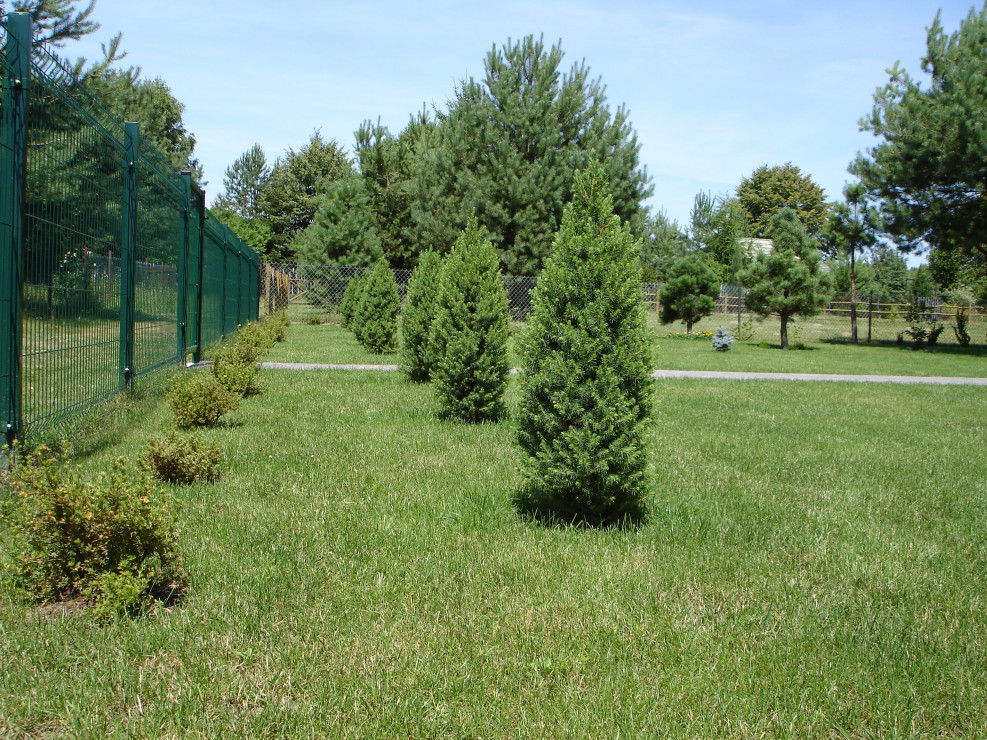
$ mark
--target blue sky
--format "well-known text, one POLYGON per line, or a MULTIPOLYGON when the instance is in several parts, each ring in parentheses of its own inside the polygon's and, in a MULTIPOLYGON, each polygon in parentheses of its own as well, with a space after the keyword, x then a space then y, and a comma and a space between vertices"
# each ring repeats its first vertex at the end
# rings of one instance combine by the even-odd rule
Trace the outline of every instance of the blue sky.
POLYGON ((287 5, 249 0, 98 0, 94 17, 104 26, 95 36, 64 47, 65 56, 99 58, 99 44, 121 30, 128 63, 141 66, 145 77, 162 77, 185 107, 184 121, 197 138, 196 152, 204 167, 209 199, 221 192, 224 169, 257 141, 272 161, 289 147, 299 149, 316 128, 351 151, 354 131, 364 119, 378 119, 396 133, 422 105, 444 107, 459 79, 482 76, 484 55, 495 45, 530 34, 543 35, 547 45, 561 39, 565 69, 581 59, 604 81, 612 108, 625 103, 641 143, 641 158, 655 184, 649 205, 686 225, 695 192, 728 193, 759 165, 793 162, 825 189, 828 198, 839 198, 849 160, 876 140, 858 129, 858 120, 870 111, 874 90, 886 82, 885 70, 897 60, 917 76, 928 27, 940 7, 945 28, 953 32, 972 7, 969 0, 939 3, 886 0, 819 2, 694 2, 493 0, 483 3, 422 0, 415 2, 312 2, 300 12, 287 5))

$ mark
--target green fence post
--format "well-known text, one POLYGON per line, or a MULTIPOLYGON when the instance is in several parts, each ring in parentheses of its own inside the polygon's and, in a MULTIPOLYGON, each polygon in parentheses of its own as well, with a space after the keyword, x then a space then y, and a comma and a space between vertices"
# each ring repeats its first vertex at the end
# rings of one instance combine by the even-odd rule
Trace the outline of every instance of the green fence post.
POLYGON ((226 241, 226 234, 225 230, 220 230, 222 237, 221 247, 223 256, 221 303, 221 321, 220 326, 222 338, 227 335, 227 288, 228 274, 227 263, 228 247, 226 241))
POLYGON ((203 289, 205 274, 204 248, 205 230, 205 193, 197 187, 193 189, 194 221, 197 226, 197 242, 192 248, 197 248, 198 274, 197 295, 195 313, 195 320, 196 348, 193 354, 193 362, 200 362, 202 358, 203 334, 202 330, 203 322, 203 289))
POLYGON ((0 348, 0 376, 3 417, 0 421, 8 444, 20 433, 21 422, 22 284, 23 250, 23 215, 27 144, 27 115, 30 78, 32 31, 29 13, 14 13, 6 16, 7 40, 4 50, 2 117, 2 141, 0 145, 0 267, 0 348))
POLYGON ((137 123, 125 122, 124 146, 125 150, 123 180, 124 186, 121 215, 120 316, 119 361, 121 391, 132 389, 134 361, 134 312, 135 305, 136 237, 137 173, 139 126, 137 123))
POLYGON ((184 227, 184 243, 179 252, 177 306, 177 351, 181 364, 185 366, 185 359, 188 343, 187 331, 188 313, 188 292, 189 256, 192 246, 194 230, 191 197, 191 171, 180 171, 183 197, 184 227))

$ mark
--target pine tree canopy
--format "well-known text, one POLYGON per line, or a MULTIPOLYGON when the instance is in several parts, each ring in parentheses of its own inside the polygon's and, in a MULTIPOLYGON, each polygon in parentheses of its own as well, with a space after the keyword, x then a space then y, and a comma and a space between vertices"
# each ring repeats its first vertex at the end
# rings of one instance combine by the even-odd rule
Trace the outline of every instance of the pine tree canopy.
POLYGON ((604 162, 617 215, 643 228, 642 201, 652 193, 647 173, 639 163, 639 144, 623 106, 612 113, 606 102, 605 89, 600 80, 591 80, 585 63, 575 64, 566 75, 559 70, 564 56, 559 43, 547 49, 541 40, 530 36, 491 50, 485 61, 485 75, 481 80, 469 79, 460 84, 447 113, 440 116, 433 145, 429 148, 416 181, 412 215, 416 237, 420 243, 446 251, 475 213, 483 230, 490 235, 508 274, 535 275, 550 252, 566 204, 572 199, 573 172, 593 161, 604 162))
POLYGON ((979 12, 973 8, 955 33, 945 33, 938 15, 927 33, 927 53, 920 64, 930 83, 924 87, 896 64, 889 71, 889 83, 875 92, 873 112, 860 125, 878 137, 879 143, 854 161, 850 170, 859 176, 871 195, 879 201, 887 232, 894 236, 898 246, 920 251, 927 246, 964 255, 987 276, 987 126, 983 125, 987 111, 987 2, 979 12))
POLYGON ((0 0, 0 18, 10 12, 25 12, 30 13, 32 24, 35 29, 34 45, 48 44, 58 47, 63 46, 67 40, 77 40, 83 36, 93 33, 100 28, 100 24, 90 19, 96 0, 90 0, 83 9, 77 11, 75 0, 14 0, 8 9, 6 0, 0 0))
POLYGON ((716 273, 701 255, 693 254, 681 258, 674 263, 669 272, 668 281, 662 290, 660 299, 661 303, 660 321, 665 325, 679 319, 687 325, 687 332, 691 333, 694 324, 713 312, 720 287, 716 273))
POLYGON ((785 208, 775 214, 767 233, 774 243, 773 250, 767 254, 759 254, 753 263, 739 276, 746 290, 745 303, 750 310, 762 316, 777 315, 780 319, 780 336, 782 349, 788 349, 788 322, 795 315, 807 316, 818 312, 829 299, 829 280, 820 271, 820 254, 793 209, 785 208))
POLYGON ((319 132, 315 132, 305 146, 297 152, 291 149, 275 163, 262 195, 261 203, 263 214, 271 226, 271 238, 266 251, 269 258, 279 261, 292 261, 295 252, 290 242, 312 222, 318 207, 318 200, 328 182, 341 179, 352 172, 350 161, 336 141, 324 141, 319 132))

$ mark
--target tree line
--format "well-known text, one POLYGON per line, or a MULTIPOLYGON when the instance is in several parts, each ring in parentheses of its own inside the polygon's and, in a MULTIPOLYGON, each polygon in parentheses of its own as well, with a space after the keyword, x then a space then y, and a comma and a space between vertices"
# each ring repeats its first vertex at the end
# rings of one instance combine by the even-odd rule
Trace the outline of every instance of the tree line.
MULTIPOLYGON (((697 193, 688 224, 682 226, 644 204, 652 192, 651 179, 639 158, 640 146, 626 108, 609 106, 605 86, 582 61, 565 68, 561 42, 549 46, 533 35, 492 48, 485 57, 483 76, 461 80, 445 108, 415 112, 399 133, 368 119, 355 132, 352 153, 315 131, 305 144, 270 161, 259 145, 254 145, 226 169, 225 193, 214 202, 214 211, 267 260, 369 266, 383 256, 393 268, 413 268, 426 250, 446 254, 471 217, 494 245, 505 273, 536 276, 550 253, 565 205, 571 201, 575 171, 597 161, 603 165, 616 212, 639 242, 639 258, 645 279, 664 284, 682 272, 672 267, 686 256, 702 260, 716 281, 735 284, 753 264, 760 245, 753 240, 770 238, 773 218, 790 208, 825 265, 833 289, 856 296, 876 293, 901 299, 947 291, 959 302, 987 298, 987 132, 979 124, 987 110, 987 67, 982 39, 987 32, 987 2, 981 10, 972 9, 957 31, 947 34, 937 16, 927 33, 927 53, 922 62, 925 86, 895 63, 860 127, 873 132, 879 143, 850 162, 853 179, 837 201, 827 201, 823 190, 794 163, 759 166, 727 194, 697 193), (903 254, 926 251, 929 265, 908 270, 903 254)), ((181 123, 182 108, 162 80, 142 80, 139 67, 117 69, 119 36, 105 50, 105 60, 82 70, 85 80, 115 114, 147 124, 143 129, 183 168, 197 169, 193 137, 181 123)), ((95 30, 91 2, 79 11, 70 0, 32 0, 15 4, 32 12, 43 31, 38 37, 55 46, 95 30)))

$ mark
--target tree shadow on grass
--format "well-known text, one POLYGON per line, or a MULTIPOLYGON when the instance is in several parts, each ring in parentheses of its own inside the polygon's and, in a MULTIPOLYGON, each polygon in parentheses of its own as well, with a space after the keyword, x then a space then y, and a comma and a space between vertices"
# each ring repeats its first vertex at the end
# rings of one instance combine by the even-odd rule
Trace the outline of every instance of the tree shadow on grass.
MULTIPOLYGON (((891 350, 910 351, 916 351, 910 342, 899 343, 895 340, 874 340, 870 342, 860 341, 855 345, 846 337, 833 337, 818 340, 824 344, 852 346, 891 350)), ((920 348, 921 351, 958 356, 981 357, 987 357, 987 346, 981 345, 972 345, 964 347, 956 344, 936 344, 930 347, 926 346, 920 348)))
POLYGON ((511 497, 512 504, 519 517, 523 521, 557 529, 634 530, 645 524, 648 513, 644 501, 636 501, 622 507, 618 510, 599 512, 576 511, 563 505, 544 494, 525 488, 518 488, 511 497))

